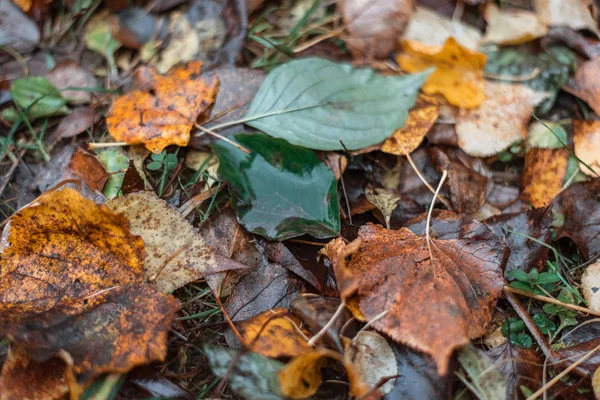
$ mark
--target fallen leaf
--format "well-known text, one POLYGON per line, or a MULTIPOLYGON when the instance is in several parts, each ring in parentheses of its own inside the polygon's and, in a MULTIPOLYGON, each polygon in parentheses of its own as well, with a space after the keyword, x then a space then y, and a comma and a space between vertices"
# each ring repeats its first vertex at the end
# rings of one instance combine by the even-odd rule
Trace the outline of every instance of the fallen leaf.
POLYGON ((524 386, 533 391, 537 390, 541 386, 542 378, 542 369, 543 361, 534 349, 528 349, 518 346, 513 346, 509 344, 505 344, 486 351, 486 354, 493 362, 496 367, 504 377, 506 384, 506 399, 515 399, 522 395, 521 387, 524 386))
POLYGON ((244 340, 244 345, 251 351, 271 358, 292 357, 300 355, 311 351, 314 348, 308 344, 307 337, 308 331, 300 329, 301 321, 287 309, 281 308, 266 311, 248 320, 243 321, 237 324, 237 328, 244 340))
POLYGON ((488 23, 485 35, 482 39, 482 43, 492 43, 500 45, 514 45, 524 43, 546 35, 548 31, 547 27, 539 21, 538 16, 532 12, 518 9, 500 10, 496 4, 491 3, 486 6, 485 13, 485 17, 488 23))
POLYGON ((346 246, 341 239, 336 239, 327 245, 327 253, 333 264, 342 298, 346 301, 356 296, 362 313, 373 327, 399 343, 403 343, 432 355, 436 362, 439 375, 444 375, 448 370, 449 358, 455 349, 484 334, 491 317, 495 303, 502 289, 501 261, 490 245, 481 240, 445 239, 433 239, 430 248, 425 238, 417 235, 405 228, 398 231, 390 231, 378 226, 370 224, 360 227, 358 239, 346 246), (349 263, 342 261, 351 256, 349 263))
POLYGON ((458 360, 467 374, 471 379, 471 386, 469 387, 478 398, 484 400, 488 400, 503 399, 507 391, 505 382, 503 376, 482 351, 476 348, 472 345, 468 344, 461 349, 458 353, 458 360))
POLYGON ((241 224, 249 231, 274 240, 283 240, 306 234, 319 238, 337 236, 340 227, 337 194, 337 183, 332 173, 317 157, 312 151, 291 144, 281 139, 272 139, 262 133, 252 135, 235 135, 235 141, 250 150, 248 154, 228 143, 220 142, 213 146, 213 150, 220 160, 219 177, 227 182, 232 196, 232 205, 241 224))
POLYGON ((365 190, 365 195, 368 201, 374 205, 383 215, 388 229, 390 228, 390 223, 391 215, 398 205, 400 201, 399 195, 394 191, 383 188, 373 188, 372 186, 368 186, 365 190))
POLYGON ((481 33, 475 28, 460 21, 443 16, 431 9, 426 7, 416 6, 411 17, 408 25, 402 37, 405 40, 415 41, 430 46, 442 46, 451 36, 461 45, 471 50, 477 50, 481 37, 481 33))
POLYGON ((486 100, 478 109, 466 110, 457 117, 456 130, 460 148, 468 154, 477 157, 484 157, 494 155, 507 148, 512 144, 527 138, 527 125, 535 106, 540 103, 547 97, 546 93, 536 92, 524 86, 485 82, 486 100))
POLYGON ((13 99, 28 117, 32 119, 57 115, 67 114, 69 110, 64 99, 59 91, 54 87, 50 81, 43 77, 37 76, 22 78, 14 81, 11 87, 11 94, 13 99))
POLYGON ((131 193, 140 192, 146 190, 146 185, 144 179, 140 175, 135 165, 133 160, 129 160, 129 166, 123 177, 121 188, 123 195, 127 195, 131 193))
POLYGON ((598 193, 600 193, 600 181, 597 180, 586 183, 581 183, 573 185, 559 195, 552 212, 562 214, 564 222, 557 230, 557 238, 568 237, 577 245, 585 259, 590 259, 600 255, 600 203, 598 200, 598 193))
POLYGON ((585 101, 593 109, 596 114, 600 114, 600 74, 598 74, 598 68, 600 68, 600 57, 598 57, 585 62, 578 67, 574 77, 572 78, 564 88, 564 90, 585 101))
POLYGON ((74 154, 69 163, 68 168, 77 177, 83 181, 92 189, 96 191, 101 192, 109 176, 103 166, 94 155, 79 148, 74 154))
POLYGON ((4 361, 0 375, 0 388, 2 388, 0 395, 0 400, 14 400, 18 399, 29 400, 52 400, 62 398, 68 393, 69 389, 65 376, 66 368, 65 362, 58 358, 52 358, 47 361, 39 363, 30 359, 25 349, 17 344, 12 344, 5 361, 4 361))
POLYGON ((381 147, 381 151, 389 154, 400 155, 410 154, 417 149, 439 116, 438 107, 438 102, 433 98, 419 94, 414 107, 410 111, 407 119, 403 127, 397 130, 385 141, 381 147))
POLYGON ((263 83, 244 118, 247 124, 272 136, 288 140, 292 144, 319 150, 355 150, 380 143, 386 139, 397 129, 403 126, 410 109, 415 103, 419 89, 429 72, 403 76, 383 76, 375 74, 372 69, 357 69, 348 64, 334 62, 317 58, 307 58, 289 62, 272 70, 263 83))
POLYGON ((529 150, 525 157, 525 162, 522 177, 522 198, 534 207, 544 207, 550 204, 555 197, 560 191, 565 181, 569 156, 569 150, 565 148, 555 149, 545 149, 535 148, 529 150))
POLYGON ((110 133, 116 141, 124 141, 130 144, 143 143, 151 151, 157 154, 170 145, 186 146, 190 138, 190 132, 199 114, 205 111, 213 102, 218 86, 218 80, 213 74, 205 77, 200 77, 201 62, 193 61, 172 70, 165 76, 157 74, 154 69, 146 67, 139 68, 136 74, 145 76, 145 90, 136 89, 121 96, 114 101, 106 121, 110 133))
POLYGON ((563 43, 572 49, 583 55, 588 59, 592 59, 600 55, 600 42, 597 40, 586 36, 575 30, 565 27, 556 27, 550 29, 546 37, 541 39, 540 44, 544 49, 551 43, 556 42, 563 43))
POLYGON ((117 32, 119 23, 117 16, 104 11, 96 14, 91 17, 85 26, 83 35, 83 39, 87 48, 100 54, 106 58, 109 68, 110 75, 115 75, 118 73, 114 57, 115 52, 122 46, 114 37, 113 32, 117 32))
POLYGON ((582 291, 584 297, 587 302, 590 309, 596 312, 600 312, 600 260, 588 265, 581 279, 582 291))
POLYGON ((377 0, 373 1, 363 0, 337 0, 337 8, 341 12, 349 37, 343 39, 355 58, 364 59, 382 59, 388 56, 394 49, 397 39, 405 29, 411 16, 413 7, 413 0, 377 0))
POLYGON ((572 124, 573 128, 573 138, 575 155, 579 158, 580 162, 579 169, 585 174, 594 178, 600 177, 600 121, 587 121, 573 120, 572 124))
POLYGON ((535 120, 530 126, 526 144, 529 151, 531 148, 554 149, 563 148, 568 143, 567 134, 563 127, 559 124, 548 121, 539 122, 535 120))
POLYGON ((118 195, 121 190, 122 183, 124 178, 125 172, 129 165, 129 159, 121 149, 116 149, 114 150, 106 150, 99 153, 97 157, 109 174, 109 176, 104 186, 103 194, 109 199, 112 199, 118 196, 118 195))
POLYGON ((430 95, 441 94, 453 105, 463 108, 475 108, 481 105, 485 99, 483 71, 486 61, 485 54, 472 51, 460 45, 452 36, 445 43, 443 47, 435 46, 427 46, 417 42, 409 41, 403 41, 404 52, 397 56, 396 60, 403 70, 410 72, 420 72, 435 66, 435 71, 428 77, 422 88, 423 92, 430 95))
POLYGON ((188 222, 175 210, 153 192, 139 192, 112 199, 105 205, 111 210, 126 217, 130 222, 130 229, 132 234, 140 236, 144 241, 147 254, 144 263, 144 272, 147 279, 162 293, 169 293, 186 284, 197 280, 205 276, 230 269, 245 268, 245 266, 214 253, 200 234, 194 232, 193 226, 188 222))
POLYGON ((541 22, 547 26, 565 26, 575 30, 587 29, 593 32, 598 36, 599 32, 588 6, 594 3, 590 0, 535 0, 535 9, 541 22))
POLYGON ((540 208, 512 214, 505 214, 493 217, 483 221, 497 236, 503 240, 508 250, 504 255, 503 270, 506 272, 515 269, 528 273, 534 268, 541 272, 545 267, 548 256, 549 248, 539 243, 551 244, 552 238, 552 214, 545 209, 540 208), (537 239, 535 241, 531 240, 527 236, 537 239))
POLYGON ((25 16, 13 2, 9 1, 2 1, 0 4, 0 14, 2 17, 0 20, 0 45, 4 46, 7 45, 19 53, 24 53, 33 49, 40 42, 40 33, 39 29, 35 23, 25 16))
MULTIPOLYGON (((373 388, 383 379, 400 374, 399 366, 393 348, 393 344, 384 337, 377 333, 372 331, 365 331, 359 333, 355 340, 354 345, 349 349, 345 355, 354 366, 357 372, 361 377, 364 383, 373 388)), ((386 381, 378 390, 385 395, 392 390, 396 383, 396 378, 386 381)))
POLYGON ((74 109, 72 112, 61 120, 54 135, 57 141, 64 138, 71 138, 76 136, 90 128, 101 118, 101 114, 90 108, 86 107, 80 107, 74 109))
POLYGON ((91 379, 104 373, 125 373, 136 366, 165 359, 166 351, 166 337, 179 302, 172 297, 161 294, 146 284, 143 273, 144 245, 141 238, 130 234, 127 219, 86 199, 71 188, 41 195, 35 204, 22 210, 12 218, 9 239, 10 245, 2 254, 0 282, 0 303, 3 309, 0 319, 1 330, 10 338, 24 347, 33 361, 44 362, 62 350, 73 360, 69 370, 74 374, 75 382, 69 382, 71 391, 75 397, 91 379))
POLYGON ((99 86, 98 82, 94 75, 78 64, 72 61, 68 61, 59 64, 51 71, 47 74, 46 78, 60 91, 63 98, 71 103, 89 103, 92 98, 92 93, 89 89, 95 88, 99 86), (63 90, 66 88, 78 88, 74 90, 63 90))

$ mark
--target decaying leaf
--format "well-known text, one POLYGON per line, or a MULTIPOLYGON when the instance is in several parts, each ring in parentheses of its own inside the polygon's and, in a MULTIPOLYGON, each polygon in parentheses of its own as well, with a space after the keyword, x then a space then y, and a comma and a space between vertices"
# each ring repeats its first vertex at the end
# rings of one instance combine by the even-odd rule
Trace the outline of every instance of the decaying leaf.
POLYGON ((526 349, 519 346, 514 346, 507 343, 487 351, 486 354, 494 363, 496 367, 504 376, 506 384, 506 399, 516 399, 522 394, 521 387, 524 386, 533 391, 537 390, 541 386, 542 380, 542 369, 543 361, 534 349, 526 349))
POLYGON ((592 4, 593 0, 535 0, 535 9, 541 22, 547 26, 565 26, 575 30, 588 29, 598 35, 599 33, 596 23, 589 10, 588 6, 592 4))
POLYGON ((525 163, 522 175, 522 198, 534 207, 544 207, 548 205, 560 191, 563 185, 567 171, 567 167, 569 156, 569 150, 565 148, 551 149, 533 148, 528 151, 525 157, 525 163))
POLYGON ((389 154, 402 155, 409 154, 416 150, 439 116, 438 103, 434 98, 427 96, 419 95, 416 102, 402 128, 395 131, 390 138, 385 141, 381 147, 381 151, 389 154))
POLYGON ((99 192, 103 189, 104 185, 108 178, 108 175, 102 164, 93 154, 79 148, 74 154, 69 163, 68 168, 75 176, 83 181, 92 189, 99 192))
POLYGON ((546 35, 548 31, 547 27, 539 21, 538 17, 535 13, 527 11, 515 9, 511 10, 500 10, 496 4, 491 3, 486 6, 485 17, 488 23, 485 35, 481 41, 485 43, 492 43, 500 45, 514 45, 524 43, 546 35))
POLYGON ((156 196, 154 192, 139 192, 116 198, 107 203, 107 207, 116 213, 123 215, 130 221, 131 234, 140 236, 145 243, 146 255, 144 262, 144 272, 146 276, 156 287, 161 293, 170 293, 179 287, 208 275, 227 270, 247 267, 227 258, 218 255, 208 246, 202 236, 195 232, 191 224, 163 200, 156 196))
POLYGON ((417 235, 405 228, 397 231, 390 231, 378 226, 369 224, 360 228, 357 240, 346 246, 341 239, 336 239, 327 245, 327 253, 333 264, 342 298, 346 301, 356 296, 362 314, 370 321, 373 327, 398 342, 403 343, 432 355, 436 361, 439 375, 444 375, 448 370, 449 357, 456 348, 468 343, 469 339, 483 335, 492 316, 493 308, 503 286, 501 275, 501 261, 490 245, 481 240, 447 239, 431 239, 432 243, 427 243, 425 238, 417 235), (344 261, 351 255, 350 262, 344 261))
POLYGON ((471 381, 471 386, 469 387, 474 393, 478 399, 485 400, 490 400, 503 399, 506 392, 506 384, 502 375, 483 352, 472 345, 468 344, 462 348, 458 354, 458 359, 464 370, 471 381))
POLYGON ((600 176, 600 121, 595 120, 591 121, 587 121, 573 120, 573 134, 574 150, 576 155, 585 165, 580 164, 579 168, 582 172, 591 177, 596 178, 600 176))
POLYGON ((383 188, 373 188, 372 186, 368 186, 365 190, 365 195, 368 201, 374 205, 383 215, 388 229, 390 228, 390 222, 391 216, 400 201, 399 195, 394 191, 383 188))
POLYGON ((54 135, 57 140, 64 138, 70 138, 78 135, 84 132, 100 119, 101 114, 88 107, 80 107, 74 109, 71 114, 67 115, 64 119, 62 119, 54 135))
POLYGON ((598 71, 600 67, 600 57, 596 57, 580 65, 577 70, 574 76, 563 89, 568 92, 578 97, 583 100, 598 114, 600 114, 600 75, 598 71))
POLYGON ((300 329, 301 323, 299 318, 292 314, 288 309, 282 308, 266 311, 248 320, 238 323, 238 329, 244 340, 244 343, 250 351, 272 358, 287 357, 294 357, 311 351, 314 348, 308 344, 307 337, 308 331, 300 329))
POLYGON ((582 288, 582 292, 584 297, 588 303, 588 307, 593 311, 600 312, 600 261, 597 261, 587 267, 581 279, 582 288))
POLYGON ((456 131, 460 148, 470 155, 480 157, 491 156, 507 148, 515 142, 525 139, 528 133, 527 125, 535 106, 540 103, 547 97, 546 93, 536 92, 524 86, 486 82, 485 84, 486 100, 479 108, 462 112, 457 118, 456 125, 456 131))
POLYGON ((73 360, 69 370, 76 380, 69 383, 71 392, 77 395, 83 386, 93 378, 104 373, 124 373, 136 366, 163 359, 166 354, 166 336, 179 303, 174 298, 160 293, 146 284, 143 272, 144 244, 141 238, 130 233, 127 219, 114 213, 104 206, 99 206, 70 188, 41 195, 35 204, 20 211, 12 218, 9 238, 10 246, 5 250, 0 261, 0 329, 12 340, 23 346, 33 361, 45 362, 61 350, 73 360))
POLYGON ((114 101, 106 121, 110 133, 115 140, 133 144, 143 143, 152 152, 159 153, 166 147, 173 144, 186 147, 190 138, 190 131, 199 115, 206 110, 213 103, 218 87, 218 80, 215 75, 200 76, 200 70, 203 62, 193 61, 171 70, 168 75, 158 75, 153 68, 145 67, 138 69, 137 74, 143 82, 142 88, 136 89, 121 96, 114 101))
POLYGON ((98 87, 98 82, 92 74, 80 65, 72 61, 68 61, 59 64, 51 71, 50 71, 46 77, 57 89, 61 91, 61 95, 70 103, 87 103, 91 101, 92 97, 92 93, 89 89, 98 87), (76 90, 63 90, 67 88, 79 88, 76 90))
POLYGON ((426 7, 417 6, 411 16, 410 21, 402 38, 406 40, 415 41, 430 46, 442 46, 451 36, 463 46, 472 50, 477 50, 481 36, 480 32, 475 28, 460 21, 446 17, 426 7))
POLYGON ((393 50, 397 39, 406 27, 412 13, 413 0, 338 0, 338 7, 342 13, 349 35, 345 40, 355 58, 374 58, 379 59, 387 57, 393 50))
POLYGON ((436 68, 426 81, 422 88, 423 92, 430 95, 440 93, 453 105, 463 108, 474 108, 479 106, 484 102, 486 95, 484 88, 483 70, 486 62, 485 54, 472 51, 460 45, 452 36, 445 43, 443 47, 435 46, 427 46, 417 42, 409 41, 403 41, 404 52, 397 57, 398 64, 405 70, 412 73, 423 71, 431 67, 436 68))

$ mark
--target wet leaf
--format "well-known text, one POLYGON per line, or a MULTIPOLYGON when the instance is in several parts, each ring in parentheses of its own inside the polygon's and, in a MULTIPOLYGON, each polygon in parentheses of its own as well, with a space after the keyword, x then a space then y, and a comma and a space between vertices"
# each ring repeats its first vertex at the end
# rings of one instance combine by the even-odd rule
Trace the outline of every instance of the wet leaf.
POLYGON ((143 88, 133 90, 121 96, 114 101, 106 121, 110 134, 118 141, 122 141, 132 144, 143 143, 151 151, 157 154, 170 145, 186 146, 190 138, 190 132, 199 114, 208 109, 215 97, 218 86, 218 80, 213 74, 203 78, 199 74, 203 62, 193 61, 169 71, 168 75, 158 75, 154 69, 147 67, 143 67, 137 71, 137 75, 143 77, 143 88))
POLYGON ((58 64, 46 77, 61 93, 62 97, 71 103, 89 103, 92 98, 92 93, 89 89, 95 88, 99 86, 98 82, 94 76, 83 67, 72 61, 69 61, 58 64), (66 88, 78 88, 73 90, 62 90, 66 88))
POLYGON ((593 109, 596 114, 600 114, 600 74, 598 74, 598 68, 600 68, 600 57, 597 57, 585 62, 578 67, 574 77, 573 77, 563 89, 583 100, 593 109))
POLYGON ((456 122, 456 131, 458 138, 459 147, 468 154, 477 157, 482 157, 494 155, 507 148, 512 144, 526 138, 528 132, 527 128, 530 117, 536 105, 540 104, 548 95, 546 93, 536 92, 524 86, 485 82, 486 101, 478 108, 466 111, 458 116, 456 122))
POLYGON ((99 153, 98 159, 104 166, 107 172, 110 174, 105 184, 103 192, 105 196, 109 199, 115 198, 119 194, 123 180, 125 171, 129 165, 129 159, 121 150, 117 149, 115 150, 106 150, 99 153))
POLYGON ((80 179, 88 185, 92 189, 96 191, 101 192, 109 176, 108 175, 101 162, 92 154, 81 149, 77 149, 70 161, 68 166, 69 170, 75 174, 80 179))
POLYGON ((238 351, 224 347, 207 344, 203 344, 203 349, 208 358, 211 367, 215 375, 223 377, 227 376, 228 382, 232 389, 249 400, 282 400, 284 397, 279 386, 277 374, 284 366, 281 362, 267 358, 255 353, 244 353, 238 356, 238 351))
POLYGON ((573 120, 573 138, 575 155, 586 165, 580 164, 579 169, 585 174, 594 178, 600 177, 600 121, 587 121, 573 120))
POLYGON ((598 29, 594 20, 588 7, 589 2, 585 0, 535 0, 535 10, 539 17, 541 22, 547 26, 565 26, 575 30, 586 29, 590 30, 598 35, 598 29))
POLYGON ((337 8, 341 12, 349 36, 343 39, 355 58, 376 59, 382 59, 388 56, 394 49, 397 39, 405 29, 412 14, 413 0, 377 0, 373 1, 363 0, 337 0, 337 8))
POLYGON ((411 110, 403 127, 395 131, 392 136, 385 141, 381 147, 381 151, 389 154, 402 155, 409 154, 417 149, 439 116, 438 103, 435 99, 424 95, 419 95, 414 107, 411 110))
POLYGON ((479 400, 491 400, 504 399, 507 389, 502 375, 494 366, 482 351, 469 344, 461 349, 458 354, 458 359, 471 381, 472 387, 471 389, 479 400))
MULTIPOLYGON (((393 348, 393 344, 384 337, 377 333, 372 331, 365 331, 360 333, 356 340, 354 345, 348 351, 346 355, 355 367, 358 373, 362 378, 363 382, 373 389, 382 379, 394 376, 400 374, 399 366, 393 348)), ((381 393, 386 394, 392 390, 396 383, 396 378, 389 380, 378 389, 381 393)))
POLYGON ((309 332, 300 328, 302 322, 286 308, 268 310, 248 320, 240 322, 237 327, 244 340, 245 346, 251 351, 271 358, 292 357, 309 352, 314 348, 306 341, 307 334, 310 338, 309 332))
POLYGON ((485 13, 485 17, 488 23, 485 35, 481 41, 485 43, 492 43, 500 45, 514 45, 524 43, 546 35, 548 31, 547 27, 539 21, 538 17, 535 13, 528 11, 516 9, 503 10, 499 9, 497 5, 491 3, 486 6, 485 13))
POLYGON ((231 269, 243 268, 244 266, 229 259, 215 254, 205 241, 180 214, 152 192, 142 193, 132 193, 126 196, 113 199, 106 204, 109 209, 118 214, 125 216, 130 222, 130 229, 132 234, 140 236, 144 241, 147 254, 144 263, 144 271, 145 275, 161 293, 169 293, 186 284, 197 280, 207 275, 231 269))
POLYGON ((48 79, 40 76, 32 76, 20 79, 14 81, 11 87, 11 94, 13 99, 21 108, 28 118, 33 119, 57 115, 65 114, 69 111, 61 94, 52 84, 48 79))
POLYGON ((356 296, 361 311, 373 327, 399 343, 403 343, 432 355, 436 361, 439 375, 444 375, 448 370, 449 358, 454 350, 484 333, 490 320, 495 302, 500 294, 503 283, 501 276, 501 261, 489 244, 481 240, 447 239, 432 239, 430 250, 425 238, 417 235, 405 228, 397 231, 391 231, 371 224, 360 227, 358 239, 347 246, 340 238, 327 244, 327 253, 333 264, 342 298, 347 301, 356 296), (347 256, 351 256, 350 262, 343 262, 347 256))
POLYGON ((435 46, 427 46, 417 42, 403 41, 404 52, 397 57, 398 64, 405 70, 412 73, 422 71, 435 66, 435 71, 428 77, 422 89, 424 93, 431 95, 436 94, 442 94, 451 104, 464 108, 474 108, 480 106, 485 99, 483 72, 486 61, 485 54, 472 51, 460 45, 452 36, 445 43, 443 47, 435 46))
POLYGON ((534 207, 544 207, 549 205, 562 188, 566 177, 568 162, 570 154, 568 149, 564 148, 554 149, 547 149, 535 148, 529 150, 525 157, 525 163, 522 175, 522 198, 534 207))
POLYGON ((220 178, 227 182, 233 198, 232 203, 241 224, 251 232, 276 240, 283 240, 306 234, 319 238, 331 237, 337 235, 340 227, 336 184, 334 176, 312 151, 291 144, 281 139, 272 139, 265 135, 235 135, 235 141, 250 150, 250 155, 230 144, 220 142, 213 146, 213 150, 220 160, 219 173, 220 178))
POLYGON ((285 139, 293 144, 320 150, 355 150, 379 143, 387 138, 397 129, 403 126, 409 111, 415 103, 418 91, 429 72, 405 76, 379 76, 369 69, 356 69, 347 64, 335 63, 324 59, 308 58, 287 63, 273 70, 267 77, 252 103, 244 119, 250 119, 247 124, 272 136, 285 139))
POLYGON ((9 237, 10 246, 4 251, 0 267, 0 303, 3 309, 0 319, 0 328, 12 340, 22 345, 33 360, 43 362, 63 350, 72 360, 71 372, 76 380, 68 383, 74 396, 80 394, 83 386, 95 377, 105 373, 125 373, 136 366, 165 359, 166 351, 166 336, 179 303, 172 297, 161 294, 146 284, 143 273, 144 245, 142 239, 130 233, 126 219, 86 199, 73 189, 64 189, 40 196, 35 205, 23 209, 12 219, 9 237))

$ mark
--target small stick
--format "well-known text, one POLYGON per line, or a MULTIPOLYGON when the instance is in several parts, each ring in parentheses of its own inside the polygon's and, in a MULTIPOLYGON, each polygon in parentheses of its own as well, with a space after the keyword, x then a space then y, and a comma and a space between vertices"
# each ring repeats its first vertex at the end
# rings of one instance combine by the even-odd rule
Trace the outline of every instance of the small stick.
POLYGON ((309 340, 308 344, 312 346, 314 346, 317 341, 323 336, 326 334, 326 333, 331 327, 335 322, 337 318, 341 315, 345 307, 345 303, 343 300, 340 304, 340 305, 334 314, 323 328, 314 336, 309 340))
POLYGON ((600 317, 600 312, 597 312, 590 309, 573 304, 563 302, 557 299, 551 298, 552 297, 543 296, 516 289, 509 286, 504 286, 504 290, 509 292, 525 296, 538 300, 549 303, 557 305, 576 311, 587 314, 595 315, 600 317))
POLYGON ((430 237, 430 225, 432 212, 434 207, 436 198, 437 198, 440 190, 447 176, 447 170, 443 170, 442 176, 433 197, 428 213, 426 223, 426 231, 425 229, 426 236, 426 240, 431 259, 433 262, 433 257, 430 245, 431 240, 430 237))
POLYGON ((89 143, 88 145, 88 149, 108 148, 115 147, 123 147, 128 145, 128 143, 124 142, 112 142, 108 143, 89 143))
POLYGON ((250 150, 247 149, 239 144, 234 142, 226 137, 219 134, 215 132, 196 123, 194 126, 203 132, 218 138, 234 146, 240 150, 244 152, 249 154, 250 150))

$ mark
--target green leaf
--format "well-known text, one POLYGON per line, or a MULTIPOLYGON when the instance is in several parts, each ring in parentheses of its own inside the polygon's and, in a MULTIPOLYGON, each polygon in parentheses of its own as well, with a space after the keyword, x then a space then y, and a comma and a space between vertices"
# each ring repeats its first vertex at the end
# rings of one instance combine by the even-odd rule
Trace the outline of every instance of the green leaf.
POLYGON ((235 136, 235 141, 251 151, 250 155, 228 143, 222 141, 215 144, 213 150, 220 160, 219 177, 228 183, 232 199, 232 204, 242 225, 248 230, 274 240, 284 240, 305 234, 309 234, 318 238, 337 236, 340 228, 337 183, 332 173, 317 157, 312 151, 289 143, 281 139, 274 139, 262 134, 249 135, 242 134, 235 136))
POLYGON ((502 334, 506 337, 508 337, 510 331, 510 334, 514 334, 523 331, 525 328, 525 324, 522 320, 514 318, 509 318, 509 320, 508 321, 504 321, 501 328, 502 334))
POLYGON ((528 275, 523 271, 515 269, 512 269, 505 272, 507 276, 522 282, 529 282, 528 275))
POLYGON ((155 161, 162 161, 165 159, 167 152, 166 154, 166 150, 163 150, 163 151, 157 154, 151 154, 151 159, 155 161))
POLYGON ((551 332, 556 330, 556 326, 554 322, 553 322, 543 313, 538 313, 533 316, 533 319, 536 324, 540 329, 540 330, 543 334, 547 334, 551 332))
POLYGON ((165 167, 169 170, 175 169, 177 167, 178 163, 178 159, 176 154, 172 154, 171 152, 171 154, 167 154, 164 161, 165 167))
POLYGON ((30 119, 58 115, 67 114, 69 110, 64 99, 62 97, 60 91, 53 86, 46 78, 38 76, 32 76, 13 81, 11 88, 11 94, 13 99, 23 110, 30 119))
POLYGON ((516 333, 516 338, 511 338, 511 342, 515 344, 517 344, 524 348, 531 348, 532 344, 532 339, 528 334, 524 333, 518 333, 517 335, 516 333))
POLYGON ((527 141, 527 148, 542 148, 553 149, 562 148, 567 142, 567 134, 564 128, 559 124, 548 121, 544 121, 544 123, 535 120, 530 126, 527 141))
POLYGON ((148 164, 147 167, 148 170, 155 171, 161 169, 163 165, 163 163, 159 161, 153 161, 148 164))
POLYGON ((506 385, 504 377, 487 356, 482 352, 469 343, 461 349, 458 354, 458 360, 470 378, 471 382, 467 385, 471 391, 475 394, 477 399, 482 400, 494 400, 505 399, 506 395, 506 385))
POLYGON ((527 283, 519 281, 514 281, 509 283, 509 286, 513 288, 528 292, 529 293, 533 293, 533 291, 530 285, 527 283))
POLYGON ((541 285, 551 283, 560 282, 561 280, 560 275, 559 277, 556 273, 546 272, 542 272, 544 273, 540 273, 537 279, 536 284, 541 285))
POLYGON ((103 151, 98 155, 98 159, 104 166, 107 172, 111 173, 105 184, 103 191, 104 195, 109 199, 115 198, 120 192, 125 173, 113 173, 115 172, 128 169, 129 163, 129 158, 125 155, 123 151, 119 149, 109 150, 103 151))
POLYGON ((427 71, 418 74, 399 76, 383 76, 375 74, 372 69, 356 69, 349 64, 337 63, 317 58, 307 58, 289 62, 278 67, 267 76, 243 120, 249 125, 272 136, 285 139, 291 143, 309 148, 323 150, 356 150, 382 142, 403 125, 422 85, 431 72, 427 71))
POLYGON ((87 48, 98 53, 103 55, 106 59, 112 74, 118 70, 116 64, 114 57, 114 54, 122 45, 114 38, 110 22, 106 18, 98 18, 90 20, 84 34, 84 41, 87 48))
POLYGON ((559 310, 563 307, 553 304, 547 303, 542 306, 544 312, 551 315, 557 315, 559 310))
POLYGON ((240 395, 246 399, 251 400, 280 400, 286 398, 281 394, 277 372, 285 365, 278 361, 269 359, 261 355, 249 352, 245 352, 240 355, 238 350, 207 344, 203 344, 203 350, 208 358, 211 367, 215 375, 222 377, 227 376, 229 386, 240 395))

